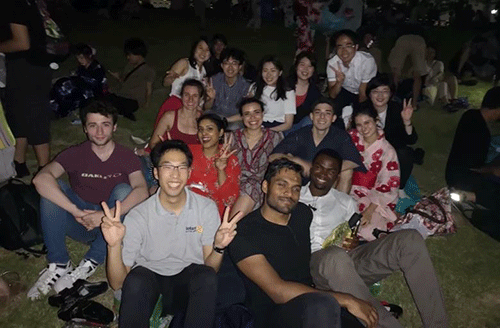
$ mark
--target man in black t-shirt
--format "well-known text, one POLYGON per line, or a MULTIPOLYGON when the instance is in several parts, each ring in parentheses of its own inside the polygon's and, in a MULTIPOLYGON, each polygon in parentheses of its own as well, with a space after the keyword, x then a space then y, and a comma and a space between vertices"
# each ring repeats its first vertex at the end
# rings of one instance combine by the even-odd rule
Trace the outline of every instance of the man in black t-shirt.
POLYGON ((298 203, 301 187, 301 166, 283 157, 270 163, 262 184, 262 189, 265 195, 262 207, 246 216, 238 225, 237 235, 229 247, 231 257, 243 275, 247 291, 247 304, 254 314, 256 327, 281 327, 292 328, 297 327, 323 328, 340 327, 340 306, 345 307, 351 313, 366 323, 368 327, 375 327, 378 320, 377 312, 370 304, 347 294, 319 290, 312 287, 312 279, 310 273, 310 245, 309 226, 312 220, 312 212, 306 205, 298 203))

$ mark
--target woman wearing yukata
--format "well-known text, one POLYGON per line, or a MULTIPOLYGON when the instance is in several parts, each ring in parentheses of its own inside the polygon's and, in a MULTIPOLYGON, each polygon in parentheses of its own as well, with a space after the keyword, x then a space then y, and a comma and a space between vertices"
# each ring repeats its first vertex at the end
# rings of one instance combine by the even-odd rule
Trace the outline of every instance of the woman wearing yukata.
POLYGON ((236 150, 235 154, 239 161, 241 169, 240 190, 240 194, 231 211, 231 216, 240 211, 245 215, 261 205, 262 199, 261 183, 269 162, 268 157, 276 146, 283 138, 283 134, 262 126, 264 114, 264 106, 263 102, 256 98, 246 98, 240 104, 240 113, 245 128, 237 130, 232 132, 231 149, 236 150))
POLYGON ((351 126, 356 127, 348 132, 362 157, 363 162, 368 171, 364 173, 355 170, 352 179, 351 196, 357 201, 359 212, 363 214, 362 224, 358 235, 368 241, 375 239, 377 234, 373 233, 375 228, 384 231, 391 229, 396 218, 394 210, 398 200, 398 193, 400 181, 399 165, 396 151, 385 138, 383 131, 377 127, 378 113, 370 102, 364 102, 353 112, 351 126))
POLYGON ((240 166, 237 158, 234 154, 236 150, 230 151, 230 138, 226 137, 222 146, 219 141, 224 137, 225 121, 217 115, 212 113, 208 113, 201 116, 198 120, 198 132, 197 134, 201 144, 189 145, 193 155, 193 161, 191 173, 187 183, 191 190, 199 194, 207 197, 215 201, 218 207, 221 218, 223 215, 225 207, 232 207, 238 197, 239 193, 240 166))

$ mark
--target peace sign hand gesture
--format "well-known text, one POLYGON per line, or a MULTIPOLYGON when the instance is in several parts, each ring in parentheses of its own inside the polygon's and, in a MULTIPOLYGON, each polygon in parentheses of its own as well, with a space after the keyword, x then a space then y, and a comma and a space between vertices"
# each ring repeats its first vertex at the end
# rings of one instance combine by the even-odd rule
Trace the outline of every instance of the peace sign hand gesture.
POLYGON ((329 68, 332 69, 335 73, 336 77, 336 81, 343 83, 345 79, 345 75, 342 71, 341 64, 342 63, 338 62, 338 68, 336 69, 333 65, 329 65, 329 68))
POLYGON ((113 247, 121 245, 125 234, 125 226, 121 222, 120 218, 121 212, 121 205, 120 201, 116 201, 115 212, 113 216, 110 210, 106 203, 104 202, 101 203, 105 216, 102 218, 101 229, 105 240, 110 247, 113 247))
POLYGON ((236 234, 237 223, 243 218, 243 212, 237 212, 230 220, 229 215, 230 211, 230 207, 226 207, 224 213, 222 221, 215 235, 214 242, 215 247, 223 249, 227 247, 231 242, 234 238, 236 234))
POLYGON ((213 86, 213 82, 211 78, 209 80, 208 78, 206 89, 206 95, 208 99, 214 99, 216 95, 216 92, 213 86))
POLYGON ((414 111, 412 104, 412 99, 411 97, 408 101, 405 99, 403 99, 403 109, 401 112, 401 116, 405 125, 407 125, 411 124, 411 121, 412 115, 414 111))
POLYGON ((218 158, 215 161, 215 167, 220 171, 224 171, 227 166, 227 161, 229 157, 237 151, 236 149, 232 151, 230 151, 230 147, 232 143, 232 141, 233 135, 231 134, 224 134, 224 141, 223 145, 220 150, 218 158))

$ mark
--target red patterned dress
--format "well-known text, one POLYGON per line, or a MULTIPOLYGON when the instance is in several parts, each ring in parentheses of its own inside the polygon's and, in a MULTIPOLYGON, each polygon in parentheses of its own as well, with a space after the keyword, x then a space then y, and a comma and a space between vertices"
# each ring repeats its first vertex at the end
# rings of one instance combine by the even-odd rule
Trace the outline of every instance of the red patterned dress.
POLYGON ((397 219, 394 210, 398 200, 398 196, 400 181, 400 176, 399 165, 396 151, 385 138, 383 130, 378 130, 379 137, 375 142, 368 147, 365 146, 364 141, 357 130, 353 129, 349 133, 356 147, 360 153, 364 164, 368 171, 365 173, 355 171, 352 178, 351 196, 357 201, 359 213, 363 212, 371 203, 378 205, 370 223, 360 229, 359 235, 368 240, 374 240, 372 233, 373 229, 388 230, 393 227, 393 222, 397 219))
POLYGON ((226 173, 226 181, 221 185, 218 184, 218 174, 215 165, 215 157, 211 158, 207 158, 203 152, 202 145, 191 145, 189 146, 193 154, 193 162, 191 174, 188 180, 187 185, 191 190, 199 194, 207 197, 215 201, 217 205, 222 219, 223 212, 226 206, 232 206, 235 202, 239 195, 239 190, 240 166, 237 158, 234 154, 229 157, 225 171, 226 173))

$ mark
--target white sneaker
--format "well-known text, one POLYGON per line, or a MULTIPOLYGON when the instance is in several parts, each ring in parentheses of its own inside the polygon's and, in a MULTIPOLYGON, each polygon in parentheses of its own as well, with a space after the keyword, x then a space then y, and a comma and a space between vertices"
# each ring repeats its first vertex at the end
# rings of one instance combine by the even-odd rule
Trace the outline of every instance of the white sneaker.
POLYGON ((71 262, 69 260, 68 263, 64 264, 51 263, 44 269, 40 272, 39 277, 37 281, 33 287, 28 291, 27 295, 32 301, 40 297, 40 296, 48 294, 55 284, 55 283, 59 281, 61 277, 65 276, 72 268, 71 262))
POLYGON ((54 286, 54 290, 58 293, 67 288, 71 288, 75 282, 79 279, 86 279, 94 273, 98 267, 98 263, 93 260, 89 259, 83 259, 78 266, 64 276, 56 282, 54 286))

